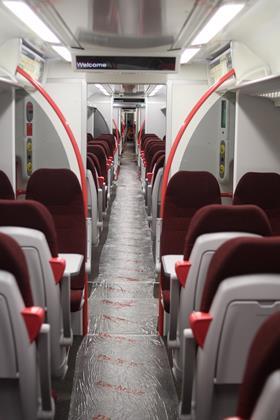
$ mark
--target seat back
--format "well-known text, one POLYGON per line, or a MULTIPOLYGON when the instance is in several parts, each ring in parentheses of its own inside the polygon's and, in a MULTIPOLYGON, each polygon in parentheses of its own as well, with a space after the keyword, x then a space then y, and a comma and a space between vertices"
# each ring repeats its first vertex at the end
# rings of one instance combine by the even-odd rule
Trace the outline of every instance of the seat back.
MULTIPOLYGON (((207 172, 181 171, 175 174, 170 180, 167 187, 164 210, 163 211, 162 230, 160 242, 160 257, 169 254, 183 254, 185 236, 189 226, 191 219, 196 211, 203 206, 210 204, 221 204, 219 184, 213 175, 207 172)), ((161 274, 161 284, 162 290, 169 290, 169 280, 164 278, 163 271, 161 274)), ((165 309, 169 312, 169 303, 167 302, 165 309)))
POLYGON ((99 145, 90 144, 89 146, 88 144, 87 150, 89 153, 93 153, 98 159, 101 171, 101 176, 103 176, 106 184, 107 184, 107 158, 103 148, 99 145))
POLYGON ((237 415, 245 419, 249 418, 278 420, 279 416, 279 378, 280 360, 279 356, 280 352, 280 336, 279 332, 280 318, 280 312, 277 312, 266 320, 259 329, 251 345, 246 364, 245 371, 239 394, 239 399, 237 409, 237 415), (269 404, 265 406, 265 394, 269 395, 269 404), (272 413, 276 412, 278 415, 274 417, 272 413), (263 401, 261 401, 261 394, 263 394, 263 401), (273 407, 277 408, 274 412, 273 407), (259 415, 262 411, 262 416, 259 415))
MULTIPOLYGON (((47 207, 53 218, 57 234, 58 244, 59 253, 71 253, 84 255, 84 262, 86 259, 86 225, 84 213, 82 191, 78 180, 75 174, 69 169, 39 169, 32 174, 29 180, 27 187, 26 198, 40 202, 47 207)), ((71 288, 76 289, 83 290, 85 279, 85 264, 83 263, 80 274, 74 277, 71 282, 71 288)))
POLYGON ((278 257, 280 250, 280 238, 238 238, 227 241, 216 252, 210 264, 203 292, 200 311, 211 313, 212 320, 208 329, 203 348, 199 348, 197 356, 196 382, 195 386, 196 412, 197 418, 204 420, 211 418, 222 418, 227 415, 233 415, 236 408, 238 390, 243 377, 246 360, 252 340, 263 321, 272 314, 280 310, 280 262, 278 257))
MULTIPOLYGON (((255 206, 239 206, 209 205, 198 210, 192 218, 185 241, 185 252, 184 259, 191 263, 191 267, 186 280, 185 286, 181 288, 178 316, 177 336, 181 344, 183 341, 183 330, 190 327, 188 317, 192 311, 200 309, 201 299, 207 273, 209 265, 217 249, 224 243, 230 239, 242 237, 267 236, 271 235, 271 228, 266 214, 259 208, 255 206)), ((182 364, 183 348, 181 347, 173 353, 174 365, 176 368, 176 376, 181 378, 182 372, 182 364)))
POLYGON ((234 193, 233 204, 255 204, 262 208, 267 214, 271 224, 273 235, 280 235, 280 174, 272 173, 248 172, 240 179, 234 193))
POLYGON ((0 172, 0 199, 14 199, 15 197, 15 195, 11 184, 9 179, 5 173, 1 169, 0 172))

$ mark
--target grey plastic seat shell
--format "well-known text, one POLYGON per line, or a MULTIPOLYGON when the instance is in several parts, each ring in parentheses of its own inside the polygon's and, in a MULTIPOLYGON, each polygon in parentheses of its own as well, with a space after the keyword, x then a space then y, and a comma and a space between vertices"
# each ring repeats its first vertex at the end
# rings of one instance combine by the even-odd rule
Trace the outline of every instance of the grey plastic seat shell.
MULTIPOLYGON (((235 415, 239 386, 242 381, 247 357, 251 343, 257 331, 263 322, 272 314, 280 310, 280 284, 278 275, 270 274, 254 274, 228 278, 221 283, 215 296, 209 311, 213 318, 208 330, 203 349, 198 348, 196 360, 196 366, 193 384, 192 400, 193 418, 201 420, 213 420, 235 415)), ((189 377, 189 372, 184 370, 184 378, 189 377)), ((183 364, 187 366, 187 356, 183 364)), ((186 418, 184 414, 181 418, 186 418)))
MULTIPOLYGON (((0 232, 12 237, 21 247, 25 255, 27 261, 34 304, 45 309, 46 313, 46 321, 50 326, 51 362, 52 377, 64 377, 68 368, 68 348, 72 341, 70 337, 68 346, 64 344, 63 316, 62 311, 60 285, 55 283, 53 273, 49 261, 51 257, 50 251, 45 237, 43 233, 33 229, 18 227, 0 227, 0 232)), ((70 320, 70 306, 69 304, 69 322, 70 320)), ((62 280, 67 282, 67 279, 62 280)))
POLYGON ((173 316, 177 318, 177 322, 174 328, 170 324, 168 339, 168 344, 173 348, 172 352, 173 364, 173 375, 180 381, 182 377, 183 349, 182 347, 183 339, 183 330, 189 327, 189 316, 193 310, 199 310, 203 289, 209 265, 215 252, 222 244, 231 239, 242 237, 259 237, 259 235, 242 232, 220 232, 216 233, 205 234, 198 237, 194 245, 189 259, 191 266, 187 279, 186 285, 179 290, 177 277, 171 279, 170 323, 173 316), (176 334, 174 346, 170 345, 173 337, 169 336, 175 327, 176 334), (173 296, 177 282, 177 300, 175 303, 173 296))
POLYGON ((22 420, 34 420, 42 418, 53 419, 54 415, 54 407, 52 406, 48 412, 42 412, 39 402, 41 397, 39 381, 40 371, 37 364, 37 357, 36 342, 30 342, 26 326, 21 313, 25 306, 16 281, 12 274, 4 271, 0 271, 0 322, 1 326, 0 331, 0 395, 1 413, 5 413, 5 419, 22 420))
POLYGON ((267 379, 261 394, 254 409, 252 417, 255 420, 279 420, 280 416, 280 405, 279 401, 280 389, 280 371, 278 370, 270 374, 270 375, 267 379))
POLYGON ((91 173, 88 169, 86 175, 87 175, 88 195, 88 206, 90 210, 91 215, 92 227, 92 245, 97 246, 99 242, 99 232, 98 223, 99 219, 98 208, 98 195, 94 181, 91 173))

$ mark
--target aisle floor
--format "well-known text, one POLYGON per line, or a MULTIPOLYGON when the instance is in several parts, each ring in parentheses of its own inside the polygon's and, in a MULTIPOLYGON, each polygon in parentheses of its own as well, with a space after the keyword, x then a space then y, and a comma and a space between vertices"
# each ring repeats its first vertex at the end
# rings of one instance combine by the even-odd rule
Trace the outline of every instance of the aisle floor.
POLYGON ((133 152, 132 145, 128 145, 123 155, 115 199, 112 205, 107 239, 101 253, 98 277, 94 281, 89 302, 89 335, 84 338, 77 355, 73 388, 70 407, 69 420, 124 420, 128 419, 141 420, 165 420, 178 418, 177 410, 178 402, 165 347, 156 332, 157 314, 157 302, 153 297, 154 267, 152 256, 150 234, 146 219, 143 197, 137 173, 137 168, 133 152))

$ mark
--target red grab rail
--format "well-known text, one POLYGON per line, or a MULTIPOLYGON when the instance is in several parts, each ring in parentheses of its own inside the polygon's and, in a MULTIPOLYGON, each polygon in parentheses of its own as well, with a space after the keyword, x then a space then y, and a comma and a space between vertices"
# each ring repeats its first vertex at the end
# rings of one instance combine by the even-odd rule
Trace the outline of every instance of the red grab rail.
POLYGON ((218 80, 215 84, 210 87, 191 110, 180 129, 171 148, 165 167, 163 177, 162 185, 161 202, 160 217, 163 217, 163 212, 165 201, 166 192, 170 170, 177 148, 186 129, 198 111, 207 99, 227 80, 235 74, 235 70, 232 69, 218 80))
MULTIPOLYGON (((80 174, 82 191, 83 195, 84 209, 85 219, 88 215, 87 198, 87 192, 86 175, 81 154, 74 135, 68 123, 63 114, 55 102, 41 85, 40 83, 35 80, 26 72, 18 66, 16 71, 20 74, 26 79, 37 89, 50 105, 57 115, 63 126, 67 134, 73 148, 77 161, 79 169, 80 174)), ((85 284, 83 312, 83 334, 86 335, 88 330, 88 277, 86 273, 85 278, 85 284)))
POLYGON ((87 217, 87 193, 86 176, 82 158, 77 142, 73 133, 66 119, 61 111, 55 102, 41 85, 40 83, 35 80, 26 72, 22 68, 18 66, 16 71, 20 74, 32 84, 42 95, 45 98, 57 115, 66 131, 73 148, 77 161, 79 169, 81 179, 81 183, 83 195, 84 207, 85 217, 87 217))

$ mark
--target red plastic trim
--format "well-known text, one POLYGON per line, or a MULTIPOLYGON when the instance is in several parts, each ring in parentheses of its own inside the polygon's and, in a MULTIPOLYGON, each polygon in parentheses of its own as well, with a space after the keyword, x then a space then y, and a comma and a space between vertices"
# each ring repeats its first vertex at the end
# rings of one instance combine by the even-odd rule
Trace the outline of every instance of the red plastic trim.
POLYGON ((43 308, 34 306, 32 307, 27 307, 22 310, 21 313, 25 322, 29 337, 30 341, 31 342, 32 342, 37 338, 45 318, 45 313, 43 308))
POLYGON ((151 184, 151 183, 153 176, 153 172, 148 172, 146 175, 147 179, 149 184, 151 184))
POLYGON ((55 283, 58 284, 62 280, 63 274, 65 270, 66 265, 66 261, 62 258, 58 257, 52 257, 49 261, 50 264, 54 275, 55 283))
POLYGON ((104 185, 105 181, 104 177, 103 176, 99 176, 98 179, 99 186, 102 187, 104 185))
MULTIPOLYGON (((63 126, 67 134, 73 148, 77 161, 80 173, 82 192, 83 193, 84 211, 85 218, 87 218, 88 214, 87 186, 85 169, 80 151, 73 133, 68 123, 60 109, 54 101, 46 91, 41 85, 40 83, 35 80, 26 72, 21 68, 17 65, 17 72, 34 86, 46 100, 52 108, 57 115, 63 126)), ((85 287, 84 314, 88 313, 87 305, 88 307, 87 294, 88 287, 87 280, 87 275, 85 278, 85 287)), ((83 334, 86 335, 88 330, 88 318, 83 317, 83 334)))
POLYGON ((230 198, 234 197, 233 196, 233 193, 231 192, 222 192, 221 195, 221 197, 230 198))
POLYGON ((20 196, 21 195, 25 195, 26 194, 26 190, 21 189, 17 189, 16 192, 16 197, 20 196))
POLYGON ((180 129, 171 148, 166 164, 164 171, 162 185, 161 204, 161 208, 160 217, 163 217, 163 212, 165 201, 166 192, 170 170, 177 148, 186 129, 198 111, 208 98, 227 80, 235 74, 235 70, 232 69, 218 80, 215 84, 210 87, 191 110, 180 129))
POLYGON ((185 287, 186 282, 189 271, 191 267, 191 263, 192 262, 183 260, 184 261, 177 261, 175 264, 175 271, 178 279, 182 287, 185 287))
POLYGON ((206 336, 207 336, 208 329, 211 322, 212 322, 213 318, 209 313, 197 312, 192 312, 189 317, 189 320, 190 326, 193 332, 193 334, 198 345, 202 348, 203 348, 206 336))

